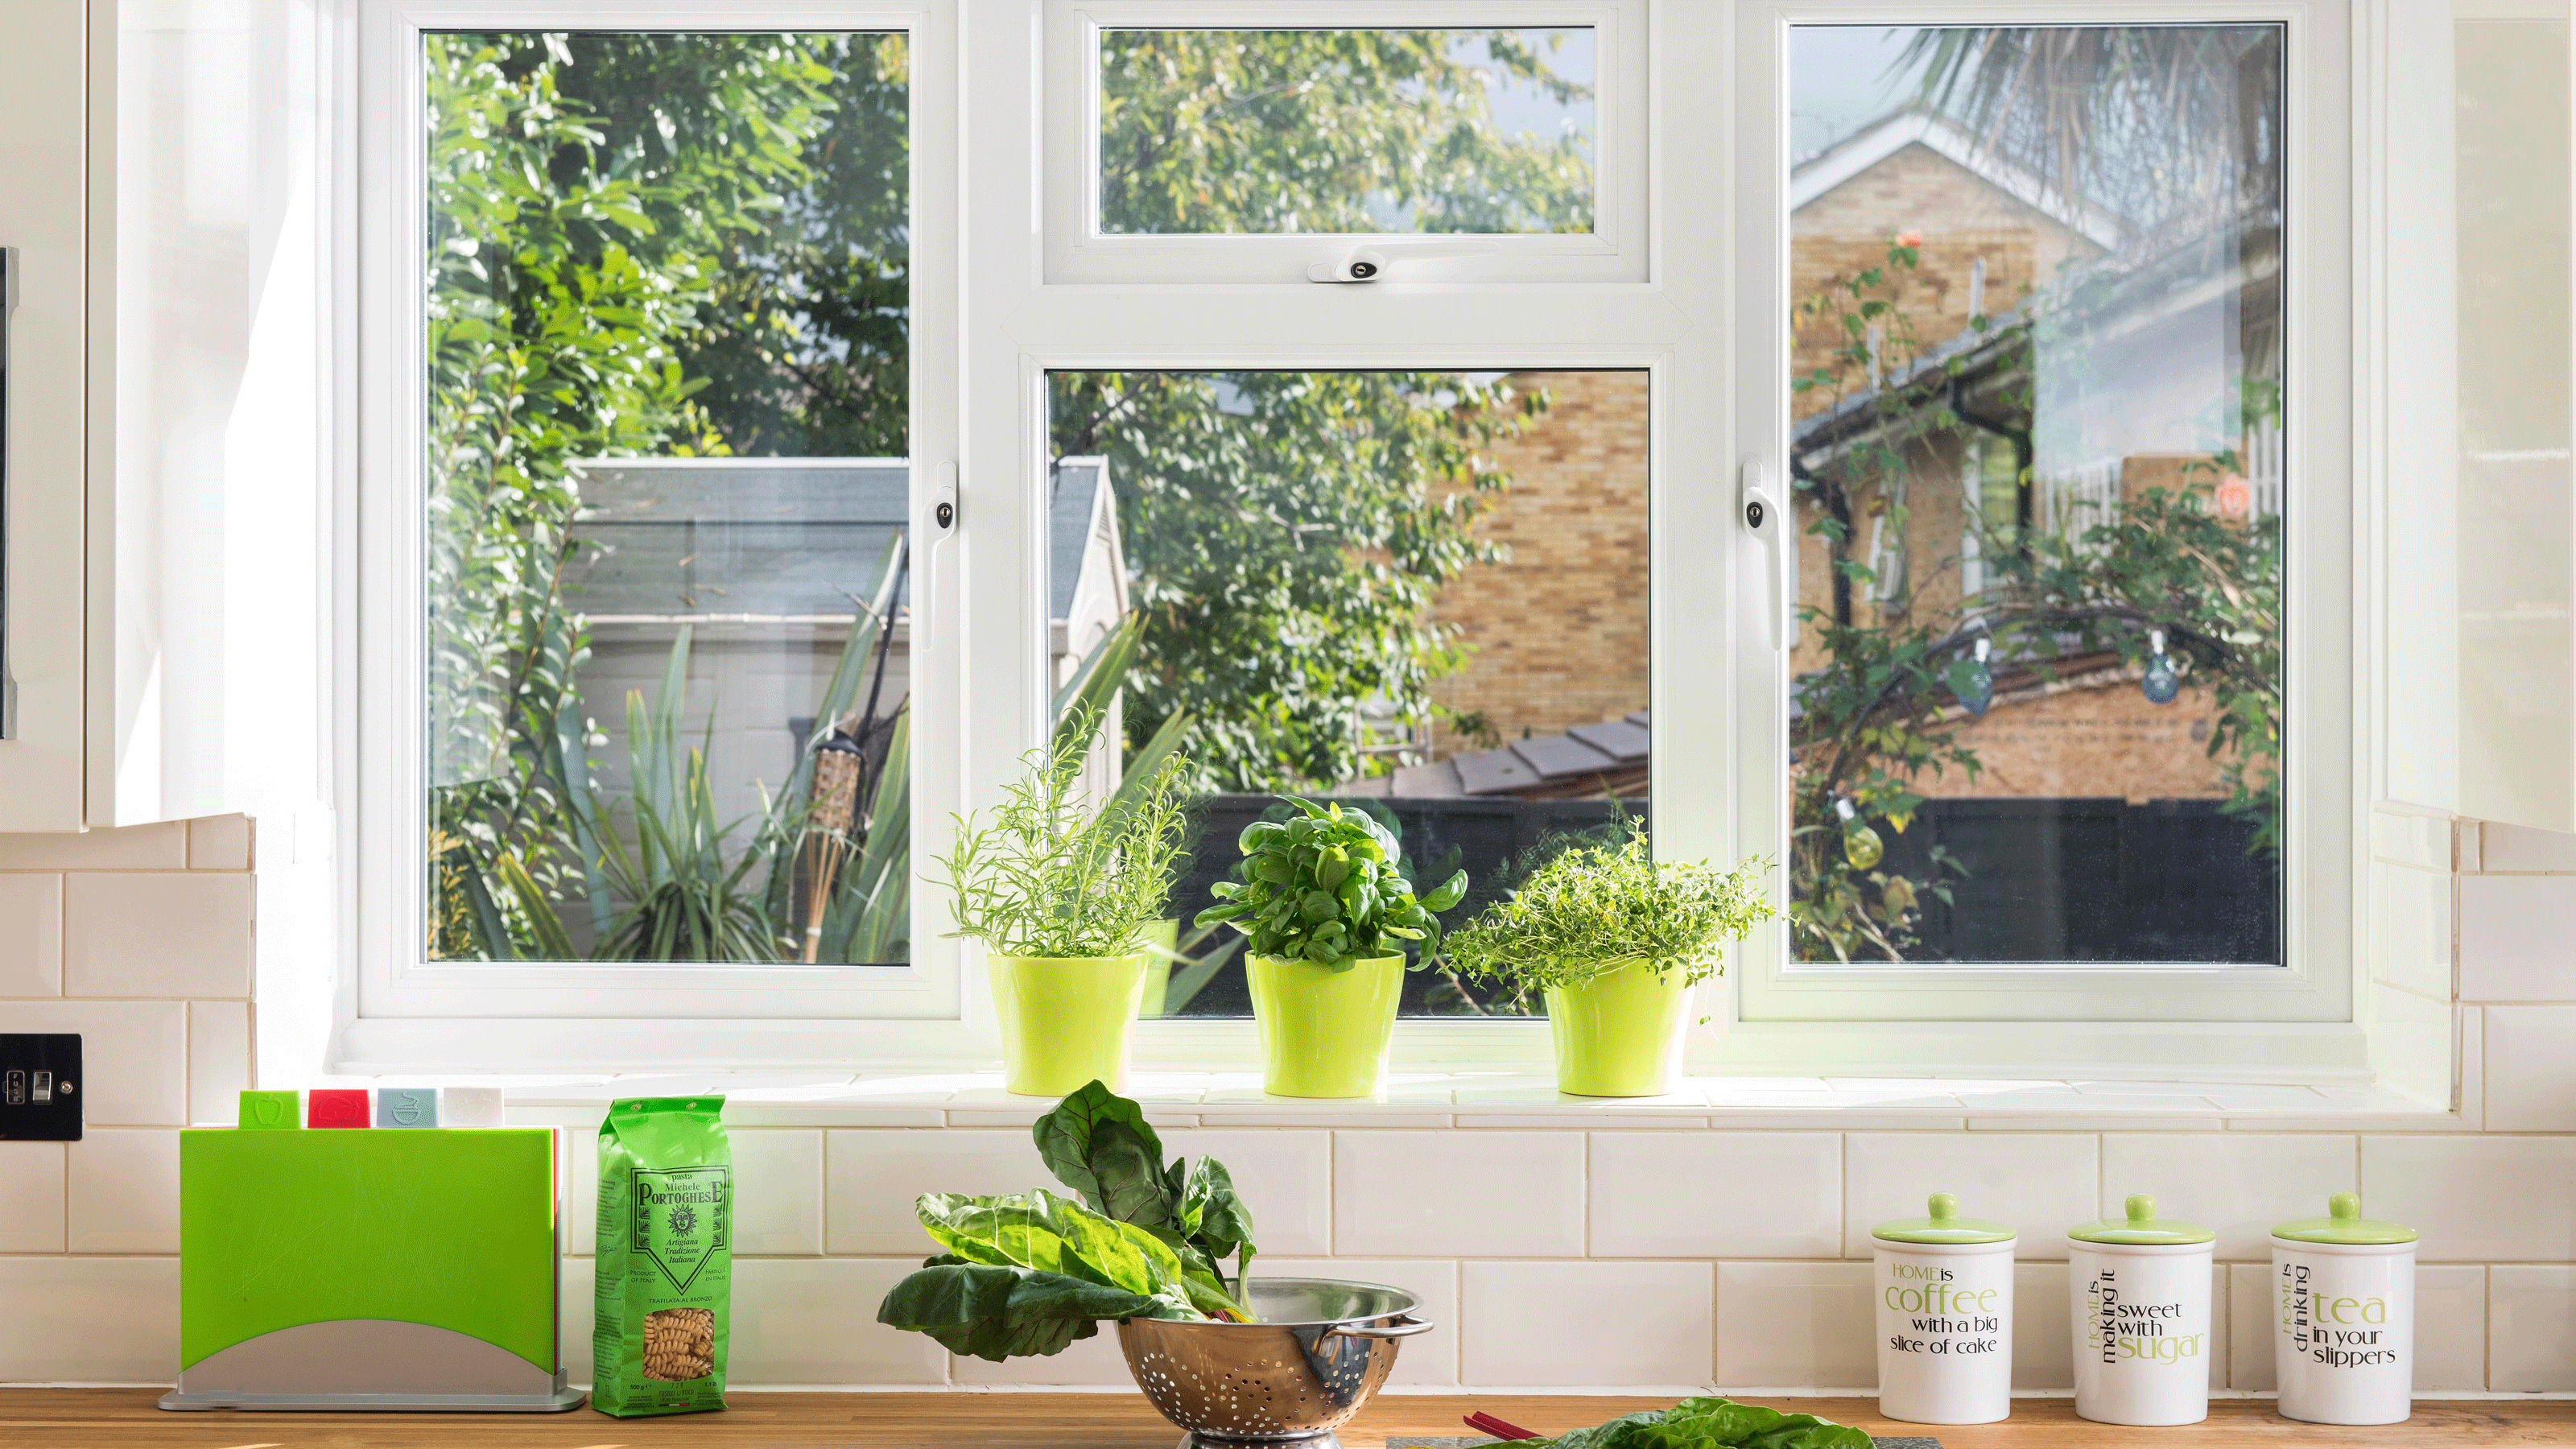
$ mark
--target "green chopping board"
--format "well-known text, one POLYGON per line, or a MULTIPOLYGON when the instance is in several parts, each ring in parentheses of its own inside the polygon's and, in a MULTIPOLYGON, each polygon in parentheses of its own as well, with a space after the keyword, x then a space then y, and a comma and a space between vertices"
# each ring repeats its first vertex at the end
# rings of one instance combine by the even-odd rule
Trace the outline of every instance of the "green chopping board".
POLYGON ((300 1130, 187 1129, 181 1133, 181 1366, 265 1333, 302 1324, 350 1319, 397 1320, 445 1328, 491 1343, 549 1372, 556 1368, 554 1135, 546 1129, 300 1130))

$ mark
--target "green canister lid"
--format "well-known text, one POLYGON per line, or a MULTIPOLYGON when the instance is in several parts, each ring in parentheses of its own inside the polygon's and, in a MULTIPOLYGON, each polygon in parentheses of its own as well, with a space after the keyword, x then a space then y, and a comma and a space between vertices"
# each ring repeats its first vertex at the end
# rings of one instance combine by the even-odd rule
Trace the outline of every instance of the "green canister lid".
POLYGON ((2296 1219, 2273 1227, 2272 1236, 2290 1241, 2352 1245, 2393 1245, 2414 1242, 2420 1237, 2416 1230, 2399 1224, 2362 1218, 2358 1194, 2338 1191, 2329 1198, 2329 1217, 2296 1219))
POLYGON ((2189 1245, 2213 1242, 2216 1235, 2212 1229, 2183 1221, 2158 1219, 2154 1197, 2144 1194, 2132 1194, 2124 1201, 2125 1218, 2096 1220, 2069 1228, 2067 1236, 2076 1241, 2125 1245, 2189 1245))
POLYGON ((1956 1197, 1945 1193, 1934 1193, 1928 1198, 1929 1217, 1886 1221, 1872 1228, 1872 1237, 1893 1242, 1929 1244, 1974 1244, 2007 1242, 2017 1238, 2017 1229, 1996 1222, 1959 1217, 1956 1197))

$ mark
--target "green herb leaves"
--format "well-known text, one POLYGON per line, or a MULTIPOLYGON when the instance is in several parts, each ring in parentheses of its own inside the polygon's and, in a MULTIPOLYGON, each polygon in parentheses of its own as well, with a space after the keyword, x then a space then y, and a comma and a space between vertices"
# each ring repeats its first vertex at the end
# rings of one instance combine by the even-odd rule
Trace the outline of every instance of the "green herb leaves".
POLYGON ((1099 713, 1085 709, 1043 750, 1030 752, 1024 777, 1005 786, 1007 799, 986 827, 972 814, 957 818, 954 845, 939 861, 952 893, 953 936, 978 938, 996 955, 1030 958, 1116 957, 1135 953, 1142 925, 1162 915, 1185 832, 1184 780, 1191 766, 1178 755, 1169 755, 1141 781, 1125 781, 1111 805, 1094 808, 1084 775, 1102 721, 1099 713))
POLYGON ((1871 1438, 1862 1431, 1805 1414, 1787 1414, 1718 1397, 1698 1397, 1682 1400, 1669 1410, 1632 1414, 1550 1440, 1527 1441, 1533 1449, 1871 1449, 1871 1438))
POLYGON ((1198 914, 1197 924, 1227 923, 1248 934, 1250 953, 1322 964, 1337 972, 1349 971, 1361 960, 1401 953, 1404 941, 1424 942, 1415 970, 1437 954, 1441 931, 1435 913, 1451 908, 1464 896, 1468 880, 1461 870, 1419 900, 1398 867, 1401 846, 1393 834, 1366 813, 1284 796, 1301 813, 1285 821, 1256 821, 1245 829, 1237 842, 1244 856, 1232 878, 1211 888, 1221 903, 1198 914))
POLYGON ((1761 888, 1768 862, 1752 858, 1723 873, 1707 863, 1656 863, 1643 826, 1629 817, 1625 839, 1608 844, 1567 846, 1536 869, 1514 894, 1490 905, 1448 939, 1447 961, 1468 977, 1526 990, 1579 985, 1631 964, 1645 964, 1659 975, 1680 968, 1690 984, 1719 973, 1722 944, 1775 914, 1761 888))
POLYGON ((1078 1203, 1040 1189, 997 1197, 927 1194, 916 1201, 917 1217, 943 1251, 897 1284, 879 1306, 879 1322, 928 1334, 954 1352, 991 1359, 1051 1355, 1097 1332, 1097 1319, 1135 1317, 1250 1321, 1253 1316, 1226 1288, 1219 1265, 1229 1256, 1238 1258, 1237 1288, 1254 1252, 1251 1218, 1222 1164, 1212 1159, 1162 1161, 1162 1144, 1139 1107, 1093 1081, 1038 1121, 1032 1134, 1049 1169, 1084 1200, 1078 1203))

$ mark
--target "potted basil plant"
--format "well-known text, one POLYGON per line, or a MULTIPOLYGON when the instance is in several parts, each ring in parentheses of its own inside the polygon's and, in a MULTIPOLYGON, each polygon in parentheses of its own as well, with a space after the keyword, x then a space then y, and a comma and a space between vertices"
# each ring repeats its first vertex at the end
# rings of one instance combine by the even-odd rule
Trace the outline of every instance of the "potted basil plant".
POLYGON ((1246 974, 1263 1051, 1265 1091, 1275 1095, 1314 1098, 1366 1097, 1382 1091, 1404 972, 1406 942, 1422 943, 1416 970, 1433 959, 1441 939, 1436 913, 1458 904, 1468 884, 1463 870, 1420 898, 1399 866, 1400 844, 1393 833, 1363 812, 1283 796, 1296 813, 1284 821, 1256 821, 1242 832, 1234 876, 1211 887, 1219 902, 1197 915, 1199 926, 1223 922, 1247 934, 1246 974))
POLYGON ((956 819, 952 849, 938 860, 952 894, 953 935, 983 942, 1002 1038, 1008 1091, 1060 1097, 1095 1079, 1122 1086, 1147 973, 1146 929, 1162 912, 1184 841, 1186 760, 1169 754, 1141 780, 1126 781, 1110 803, 1094 804, 1081 777, 1097 722, 1060 733, 1053 746, 1029 753, 1025 775, 1006 786, 1006 800, 987 825, 972 813, 956 819))
POLYGON ((1762 888, 1769 862, 1753 857, 1724 872, 1709 864, 1654 861, 1643 826, 1631 818, 1616 841, 1568 844, 1536 868, 1514 892, 1490 905, 1448 938, 1444 959, 1465 977, 1514 993, 1543 992, 1556 1052, 1559 1089, 1568 1094, 1609 1097, 1648 1096, 1670 1092, 1680 1071, 1689 989, 1722 972, 1722 945, 1775 914, 1762 888))

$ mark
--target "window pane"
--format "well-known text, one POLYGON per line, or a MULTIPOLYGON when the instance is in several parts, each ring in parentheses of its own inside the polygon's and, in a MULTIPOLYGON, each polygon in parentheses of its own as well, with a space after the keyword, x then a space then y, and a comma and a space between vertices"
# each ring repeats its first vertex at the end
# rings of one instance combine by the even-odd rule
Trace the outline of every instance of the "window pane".
POLYGON ((902 35, 480 33, 424 36, 428 189, 426 545, 429 955, 464 959, 897 962, 909 957, 906 362, 909 107, 902 35))
MULTIPOLYGON (((1118 760, 1095 759, 1101 789, 1163 730, 1175 730, 1200 788, 1195 844, 1171 903, 1179 962, 1163 999, 1170 1015, 1243 1016, 1250 1010, 1235 931, 1189 924, 1237 858, 1235 838, 1288 792, 1370 810, 1399 833, 1407 869, 1426 889, 1463 867, 1471 890, 1443 922, 1454 926, 1511 886, 1531 849, 1578 832, 1609 832, 1622 809, 1644 817, 1648 803, 1647 380, 1645 373, 1054 373, 1049 520, 1050 686, 1071 706, 1086 695, 1113 711, 1118 760), (1130 630, 1135 652, 1123 673, 1106 663, 1130 630)), ((1496 1000, 1435 970, 1409 976, 1402 1009, 1416 1015, 1529 1014, 1539 1003, 1496 1000)))
POLYGON ((1103 233, 1583 233, 1594 224, 1594 31, 1561 29, 1109 30, 1101 35, 1099 226, 1103 233))
POLYGON ((2274 24, 2116 27, 1798 28, 1791 39, 1792 453, 1803 539, 1791 719, 1795 954, 1806 961, 2277 963, 2281 959, 2282 195, 2282 28, 2274 24))

